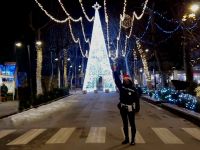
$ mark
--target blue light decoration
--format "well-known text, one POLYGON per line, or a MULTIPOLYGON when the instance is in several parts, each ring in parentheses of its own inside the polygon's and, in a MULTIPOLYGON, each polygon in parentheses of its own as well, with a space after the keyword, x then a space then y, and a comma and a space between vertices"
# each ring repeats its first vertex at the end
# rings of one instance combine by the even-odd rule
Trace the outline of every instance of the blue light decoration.
POLYGON ((102 82, 103 90, 116 91, 114 81, 110 64, 107 51, 104 37, 100 20, 99 11, 98 12, 99 7, 95 8, 95 18, 93 27, 92 36, 89 54, 86 70, 86 72, 83 87, 83 91, 91 92, 98 89, 98 83, 101 78, 102 80, 102 82))
POLYGON ((197 104, 198 102, 196 97, 186 93, 179 93, 175 90, 170 88, 164 88, 157 90, 153 91, 151 95, 148 95, 155 99, 159 101, 165 102, 178 105, 178 106, 183 107, 187 109, 196 111, 200 111, 200 110, 197 110, 197 104))
POLYGON ((193 95, 181 93, 179 96, 179 97, 178 101, 184 103, 185 107, 186 108, 191 110, 195 110, 197 102, 197 101, 196 97, 192 96, 193 95))
POLYGON ((0 74, 4 75, 13 76, 14 76, 15 72, 16 66, 15 64, 7 64, 5 65, 0 65, 0 74))

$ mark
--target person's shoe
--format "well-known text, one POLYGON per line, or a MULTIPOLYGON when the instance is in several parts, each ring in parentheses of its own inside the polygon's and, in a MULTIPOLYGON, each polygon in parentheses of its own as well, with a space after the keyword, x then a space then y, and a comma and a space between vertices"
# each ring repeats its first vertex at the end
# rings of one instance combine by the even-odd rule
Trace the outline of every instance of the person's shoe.
POLYGON ((125 139, 122 143, 123 144, 128 144, 129 143, 129 139, 125 139))
POLYGON ((131 145, 135 145, 135 141, 133 139, 130 144, 131 145))

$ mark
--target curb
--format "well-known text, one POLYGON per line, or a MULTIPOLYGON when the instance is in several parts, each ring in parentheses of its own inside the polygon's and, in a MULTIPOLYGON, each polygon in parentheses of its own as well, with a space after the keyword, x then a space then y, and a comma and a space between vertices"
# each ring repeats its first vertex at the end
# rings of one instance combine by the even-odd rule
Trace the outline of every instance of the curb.
POLYGON ((182 108, 176 105, 165 103, 166 104, 161 104, 161 107, 165 109, 171 111, 169 112, 173 112, 173 113, 182 117, 194 123, 199 126, 200 126, 200 114, 190 110, 188 110, 184 108, 182 108))
POLYGON ((161 107, 173 113, 190 121, 194 123, 199 126, 200 126, 200 113, 197 113, 193 111, 180 107, 179 106, 167 103, 163 103, 162 101, 159 102, 156 100, 147 96, 142 96, 141 99, 143 99, 145 101, 150 103, 161 107))
POLYGON ((148 96, 141 96, 141 100, 142 99, 152 104, 157 105, 162 103, 162 101, 159 101, 148 96))

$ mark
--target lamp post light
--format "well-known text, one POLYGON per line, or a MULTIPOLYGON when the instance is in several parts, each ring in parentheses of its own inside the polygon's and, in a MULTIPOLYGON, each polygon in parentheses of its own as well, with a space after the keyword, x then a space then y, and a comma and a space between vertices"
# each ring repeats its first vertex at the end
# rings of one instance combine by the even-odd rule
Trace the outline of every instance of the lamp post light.
POLYGON ((42 42, 40 41, 36 41, 36 45, 39 46, 43 45, 42 44, 42 42))
POLYGON ((141 68, 139 69, 140 75, 140 87, 144 86, 143 85, 143 69, 141 68))
POLYGON ((195 3, 191 5, 190 8, 191 12, 196 13, 200 8, 200 6, 196 3, 195 3))
POLYGON ((15 45, 15 47, 19 47, 18 48, 22 47, 22 43, 20 42, 16 42, 15 45))

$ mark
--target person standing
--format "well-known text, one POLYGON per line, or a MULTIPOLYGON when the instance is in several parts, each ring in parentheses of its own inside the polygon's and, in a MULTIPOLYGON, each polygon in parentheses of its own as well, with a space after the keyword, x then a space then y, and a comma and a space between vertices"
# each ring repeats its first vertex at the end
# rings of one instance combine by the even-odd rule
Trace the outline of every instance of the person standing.
POLYGON ((124 142, 123 140, 122 144, 128 144, 129 142, 128 122, 129 121, 131 128, 131 140, 130 145, 135 145, 136 126, 135 123, 135 113, 139 112, 140 109, 139 98, 137 91, 137 89, 135 88, 133 83, 131 79, 127 74, 123 75, 123 82, 121 82, 120 78, 115 66, 113 68, 114 73, 114 77, 116 85, 119 91, 120 99, 120 101, 118 105, 123 123, 123 129, 125 137, 124 142))
POLYGON ((4 84, 6 83, 3 83, 1 87, 1 96, 3 99, 4 97, 6 101, 7 99, 8 87, 4 84))

